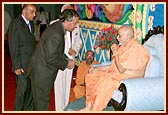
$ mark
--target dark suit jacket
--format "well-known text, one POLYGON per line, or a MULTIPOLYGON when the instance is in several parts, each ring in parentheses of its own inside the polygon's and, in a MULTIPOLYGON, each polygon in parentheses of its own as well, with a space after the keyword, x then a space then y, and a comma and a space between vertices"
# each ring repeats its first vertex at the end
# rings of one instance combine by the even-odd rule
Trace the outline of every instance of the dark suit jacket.
POLYGON ((65 42, 64 40, 65 30, 63 26, 62 22, 59 21, 49 26, 43 33, 38 44, 35 52, 31 60, 30 67, 29 65, 28 71, 28 75, 32 80, 37 81, 38 78, 38 84, 37 82, 35 83, 40 85, 46 89, 46 88, 50 88, 47 90, 51 90, 50 89, 53 84, 57 73, 59 69, 63 70, 67 67, 68 63, 68 58, 64 53, 64 48, 65 42))
POLYGON ((22 17, 20 16, 17 18, 12 22, 11 23, 9 29, 9 37, 8 41, 9 43, 9 48, 12 61, 12 70, 13 72, 17 69, 23 68, 21 69, 26 70, 26 65, 27 67, 28 62, 31 57, 36 45, 34 34, 34 28, 33 23, 31 20, 30 23, 32 32, 31 33, 26 23, 22 17))

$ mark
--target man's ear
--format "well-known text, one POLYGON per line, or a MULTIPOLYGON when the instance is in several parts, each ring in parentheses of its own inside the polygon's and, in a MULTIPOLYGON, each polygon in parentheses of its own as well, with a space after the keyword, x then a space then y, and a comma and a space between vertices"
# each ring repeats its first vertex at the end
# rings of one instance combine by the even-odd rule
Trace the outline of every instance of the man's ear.
POLYGON ((23 15, 25 15, 26 11, 25 10, 27 9, 23 9, 22 12, 23 15))

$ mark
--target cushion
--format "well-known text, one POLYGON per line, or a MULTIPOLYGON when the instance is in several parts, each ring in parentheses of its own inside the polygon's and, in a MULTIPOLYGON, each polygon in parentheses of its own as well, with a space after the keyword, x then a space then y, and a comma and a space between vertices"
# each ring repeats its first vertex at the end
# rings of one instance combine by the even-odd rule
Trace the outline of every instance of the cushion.
POLYGON ((145 77, 155 77, 164 76, 164 35, 162 34, 156 34, 158 35, 153 35, 144 43, 144 47, 146 48, 150 55, 150 59, 148 63, 146 69, 144 78, 145 77))

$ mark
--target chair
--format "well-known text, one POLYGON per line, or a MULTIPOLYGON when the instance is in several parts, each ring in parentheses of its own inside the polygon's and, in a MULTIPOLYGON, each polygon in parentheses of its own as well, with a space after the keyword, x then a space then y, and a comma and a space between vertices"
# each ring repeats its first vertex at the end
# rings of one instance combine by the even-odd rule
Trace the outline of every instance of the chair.
MULTIPOLYGON (((146 48, 150 55, 150 59, 148 63, 146 68, 144 77, 142 78, 135 78, 122 80, 118 89, 114 91, 112 97, 107 106, 103 111, 154 111, 163 111, 165 106, 164 105, 165 100, 164 99, 164 86, 165 82, 164 77, 164 58, 163 60, 164 54, 164 37, 163 32, 164 31, 160 32, 155 31, 154 33, 146 38, 144 44, 143 44, 145 48, 146 48)), ((69 104, 68 105, 65 109, 65 111, 67 111, 78 110, 84 107, 85 98, 83 97, 81 98, 76 100, 69 104)), ((149 31, 152 32, 154 31, 149 31)))
POLYGON ((150 32, 150 36, 145 41, 144 46, 148 51, 150 55, 150 60, 147 65, 144 78, 135 78, 122 80, 118 90, 114 91, 113 96, 112 94, 112 99, 109 101, 108 106, 113 106, 116 112, 117 111, 151 111, 164 110, 164 61, 164 38, 163 31, 164 30, 160 31, 159 27, 156 27, 154 31, 153 29, 153 33, 151 36, 151 30, 150 32), (159 30, 159 32, 156 31, 159 30))

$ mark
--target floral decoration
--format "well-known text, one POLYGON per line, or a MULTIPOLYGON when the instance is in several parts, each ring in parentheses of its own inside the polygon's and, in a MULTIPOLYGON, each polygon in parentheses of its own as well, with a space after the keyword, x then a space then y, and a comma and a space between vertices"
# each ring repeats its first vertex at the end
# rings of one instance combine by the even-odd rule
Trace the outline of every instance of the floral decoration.
POLYGON ((100 47, 103 51, 104 49, 109 50, 111 45, 114 43, 118 44, 117 35, 117 30, 112 26, 104 28, 103 28, 101 33, 99 34, 98 35, 96 39, 95 46, 94 44, 94 49, 97 49, 95 48, 100 47))

